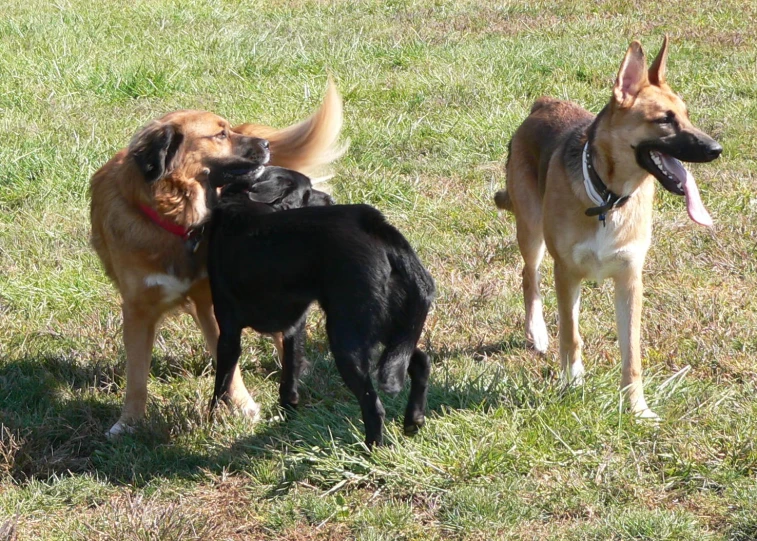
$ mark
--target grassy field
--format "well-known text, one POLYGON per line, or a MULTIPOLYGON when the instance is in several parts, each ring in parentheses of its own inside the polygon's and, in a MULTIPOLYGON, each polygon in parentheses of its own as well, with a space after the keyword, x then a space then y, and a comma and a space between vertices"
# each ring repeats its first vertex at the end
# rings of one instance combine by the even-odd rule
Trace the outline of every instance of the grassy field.
MULTIPOLYGON (((0 513, 0 540, 384 539, 757 540, 757 217, 755 120, 757 116, 757 1, 635 2, 608 0, 510 2, 422 0, 373 2, 144 0, 140 1, 2 1, 0 8, 0 513), (343 93, 350 151, 337 165, 333 192, 339 202, 367 202, 379 208, 405 233, 437 280, 438 297, 421 343, 433 358, 428 423, 416 438, 403 437, 400 423, 407 392, 386 400, 389 444, 366 455, 358 407, 329 360, 321 316, 311 316, 309 354, 314 366, 303 382, 300 414, 286 422, 271 420, 253 426, 232 414, 206 421, 213 371, 199 333, 186 315, 165 321, 154 352, 147 421, 136 434, 110 444, 102 434, 117 419, 125 388, 119 300, 88 244, 88 179, 144 122, 176 108, 206 108, 231 119, 283 126, 305 117, 318 105, 330 73, 343 93), (565 392, 558 383, 555 303, 549 264, 545 265, 546 317, 553 339, 548 356, 540 357, 525 348, 518 254, 512 217, 496 213, 492 193, 503 184, 507 141, 535 98, 545 94, 575 100, 594 112, 604 106, 625 48, 636 37, 654 55, 666 32, 672 39, 667 79, 688 103, 693 121, 724 144, 725 152, 718 162, 692 168, 717 226, 711 232, 689 222, 681 197, 657 194, 654 242, 646 265, 643 341, 648 401, 664 419, 658 425, 641 423, 620 412, 619 365, 610 281, 584 287, 581 324, 588 377, 584 387, 565 392)), ((266 420, 275 417, 278 369, 270 342, 248 333, 242 361, 249 389, 263 402, 266 420)))

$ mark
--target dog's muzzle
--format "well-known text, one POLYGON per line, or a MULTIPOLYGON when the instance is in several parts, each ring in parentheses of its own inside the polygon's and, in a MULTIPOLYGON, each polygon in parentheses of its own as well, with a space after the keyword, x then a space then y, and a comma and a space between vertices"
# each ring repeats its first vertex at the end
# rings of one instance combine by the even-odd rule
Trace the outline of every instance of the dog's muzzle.
POLYGON ((698 187, 692 175, 684 166, 682 162, 702 163, 711 161, 719 157, 723 149, 719 143, 699 130, 693 131, 682 131, 674 135, 654 140, 643 142, 637 145, 635 151, 637 163, 644 169, 653 175, 667 191, 677 195, 685 196, 688 214, 692 220, 702 225, 712 225, 713 221, 703 204, 700 197, 698 187))

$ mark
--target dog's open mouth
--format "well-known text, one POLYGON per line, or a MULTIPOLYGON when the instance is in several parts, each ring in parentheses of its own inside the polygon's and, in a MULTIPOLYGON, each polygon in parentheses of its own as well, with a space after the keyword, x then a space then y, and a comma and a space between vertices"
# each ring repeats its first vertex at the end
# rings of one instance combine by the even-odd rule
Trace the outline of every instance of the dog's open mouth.
POLYGON ((657 150, 649 150, 638 154, 640 165, 646 170, 653 174, 664 188, 673 194, 685 196, 687 211, 691 219, 698 224, 706 226, 713 226, 713 221, 708 211, 703 205, 695 179, 678 159, 657 150))

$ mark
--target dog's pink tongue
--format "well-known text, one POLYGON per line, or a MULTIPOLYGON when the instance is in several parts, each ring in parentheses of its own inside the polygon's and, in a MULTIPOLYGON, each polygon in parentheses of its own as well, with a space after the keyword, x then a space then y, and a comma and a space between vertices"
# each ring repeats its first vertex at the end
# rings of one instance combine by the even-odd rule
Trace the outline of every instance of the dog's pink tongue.
POLYGON ((693 176, 683 165, 680 161, 667 155, 659 153, 665 168, 677 178, 681 183, 685 196, 687 211, 691 219, 698 224, 705 226, 713 226, 714 223, 709 213, 703 205, 696 182, 693 176))
POLYGON ((688 214, 692 220, 701 225, 710 227, 714 225, 713 219, 702 203, 697 185, 694 178, 688 170, 686 170, 686 181, 683 186, 688 214))

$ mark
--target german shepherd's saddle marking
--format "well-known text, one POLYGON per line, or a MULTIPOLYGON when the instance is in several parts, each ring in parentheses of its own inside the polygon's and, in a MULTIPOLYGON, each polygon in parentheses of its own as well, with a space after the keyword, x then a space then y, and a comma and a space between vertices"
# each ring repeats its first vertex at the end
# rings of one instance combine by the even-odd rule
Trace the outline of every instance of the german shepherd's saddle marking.
POLYGON ((681 162, 709 162, 721 155, 722 146, 691 124, 684 101, 669 88, 665 79, 668 37, 649 70, 640 44, 635 41, 629 46, 619 70, 610 101, 596 117, 575 104, 546 97, 538 99, 512 138, 506 168, 506 188, 494 195, 497 206, 515 213, 518 246, 524 259, 523 286, 526 316, 526 338, 542 354, 549 346, 539 287, 539 268, 546 247, 553 258, 559 317, 559 353, 565 381, 580 384, 584 371, 578 325, 581 280, 613 278, 615 285, 615 308, 622 362, 622 386, 632 411, 640 417, 657 418, 645 401, 641 372, 640 329, 642 299, 642 269, 651 238, 654 178, 671 193, 685 196, 689 218, 702 225, 712 225, 712 219, 702 203, 695 180, 681 162))

